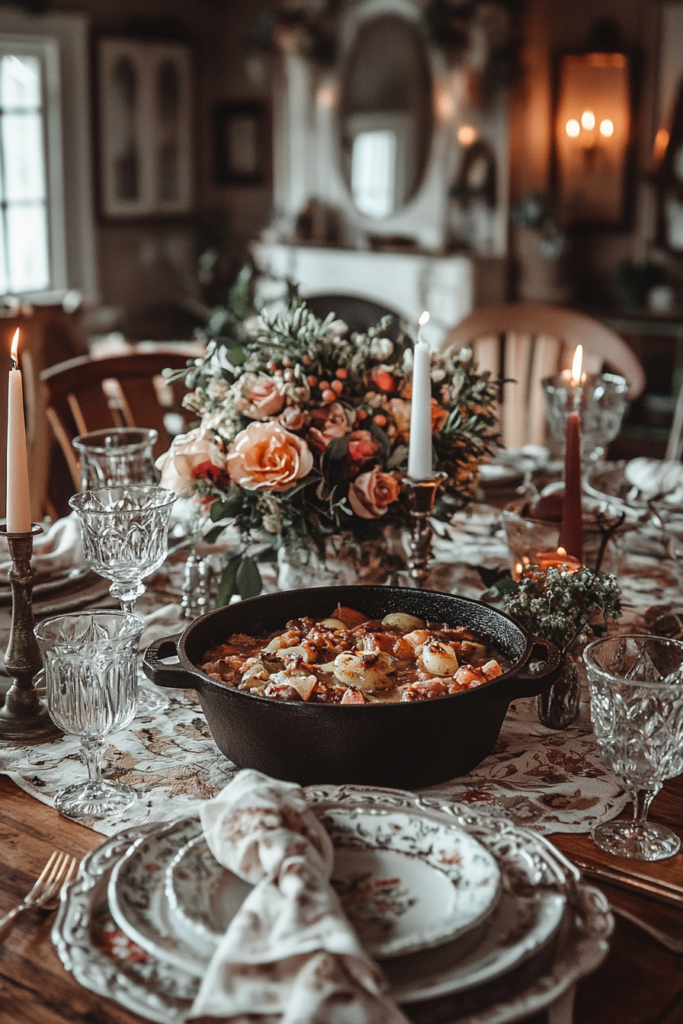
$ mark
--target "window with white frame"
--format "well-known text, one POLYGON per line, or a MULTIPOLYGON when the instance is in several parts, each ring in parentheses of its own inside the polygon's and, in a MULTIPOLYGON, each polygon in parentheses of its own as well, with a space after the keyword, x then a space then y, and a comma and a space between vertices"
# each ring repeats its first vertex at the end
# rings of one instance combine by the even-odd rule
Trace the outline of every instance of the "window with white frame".
POLYGON ((89 128, 87 50, 87 22, 79 15, 46 15, 38 19, 17 11, 0 11, 0 294, 27 296, 34 301, 57 301, 69 289, 76 289, 93 298, 96 293, 89 128))
POLYGON ((45 141, 44 74, 40 54, 4 53, 0 57, 0 291, 15 293, 48 290, 52 285, 49 242, 46 150, 45 141))

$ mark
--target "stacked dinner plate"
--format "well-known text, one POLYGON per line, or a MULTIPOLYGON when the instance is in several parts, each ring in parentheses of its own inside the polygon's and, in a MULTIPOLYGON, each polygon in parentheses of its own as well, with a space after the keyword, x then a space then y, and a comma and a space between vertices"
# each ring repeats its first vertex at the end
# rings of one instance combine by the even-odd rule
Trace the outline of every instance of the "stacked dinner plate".
MULTIPOLYGON (((391 994, 414 1020, 502 1022, 537 1012, 558 999, 577 979, 596 968, 605 955, 612 924, 608 905, 599 892, 583 884, 577 872, 541 837, 502 820, 470 815, 461 807, 389 789, 321 786, 307 789, 308 799, 334 841, 335 859, 332 880, 347 913, 369 952, 379 960, 389 980, 391 994)), ((79 876, 65 894, 52 935, 63 963, 83 985, 156 1022, 179 1024, 188 1013, 208 961, 250 887, 216 862, 207 846, 197 817, 166 824, 127 829, 85 857, 79 876)))

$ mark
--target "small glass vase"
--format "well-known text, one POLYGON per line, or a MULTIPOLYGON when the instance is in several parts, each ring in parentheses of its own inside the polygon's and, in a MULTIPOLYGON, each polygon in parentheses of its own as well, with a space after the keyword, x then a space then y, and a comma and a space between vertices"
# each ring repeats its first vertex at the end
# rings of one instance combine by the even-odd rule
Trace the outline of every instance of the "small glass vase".
POLYGON ((339 537, 330 538, 327 542, 324 559, 308 538, 298 538, 286 541, 278 551, 278 589, 289 590, 326 586, 366 584, 383 584, 387 582, 396 556, 392 553, 397 541, 400 545, 400 535, 394 536, 392 531, 388 531, 383 537, 367 541, 361 545, 349 538, 339 537))
POLYGON ((537 698, 537 713, 540 722, 549 729, 562 730, 574 723, 579 715, 581 691, 581 679, 576 665, 569 655, 564 656, 558 677, 551 687, 542 692, 537 698))

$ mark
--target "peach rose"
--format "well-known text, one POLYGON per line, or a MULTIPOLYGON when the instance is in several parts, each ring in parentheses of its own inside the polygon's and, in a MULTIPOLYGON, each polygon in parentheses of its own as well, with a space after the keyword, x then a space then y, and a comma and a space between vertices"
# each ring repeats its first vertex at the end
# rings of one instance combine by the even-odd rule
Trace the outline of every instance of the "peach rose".
POLYGON ((313 410, 311 414, 312 426, 308 436, 317 450, 323 451, 333 438, 344 436, 350 430, 348 418, 343 406, 338 401, 322 408, 313 410))
POLYGON ((293 431, 300 431, 306 426, 307 420, 307 414, 297 406, 293 405, 285 408, 278 418, 279 424, 285 429, 293 431))
POLYGON ((349 440, 349 459, 353 462, 363 462, 372 459, 381 446, 368 430, 356 430, 351 433, 349 440))
POLYGON ((238 381, 238 385, 242 398, 237 402, 238 406, 248 418, 256 420, 263 420, 280 413, 285 403, 285 398, 281 391, 279 383, 267 374, 246 372, 238 381))
POLYGON ((170 449, 156 460, 156 466, 161 474, 160 486, 172 491, 180 497, 188 497, 194 493, 196 479, 203 478, 214 481, 224 472, 226 463, 222 449, 209 431, 204 427, 199 427, 185 434, 176 436, 172 442, 170 449))
POLYGON ((397 500, 400 492, 400 487, 397 481, 392 475, 381 472, 376 466, 373 470, 359 475, 351 485, 349 491, 349 502, 355 514, 364 519, 373 519, 385 515, 390 504, 397 500))
POLYGON ((238 434, 230 448, 227 457, 227 468, 230 478, 241 487, 250 490, 280 492, 288 490, 300 479, 306 476, 313 468, 313 457, 305 441, 274 422, 266 423, 253 423, 238 434))

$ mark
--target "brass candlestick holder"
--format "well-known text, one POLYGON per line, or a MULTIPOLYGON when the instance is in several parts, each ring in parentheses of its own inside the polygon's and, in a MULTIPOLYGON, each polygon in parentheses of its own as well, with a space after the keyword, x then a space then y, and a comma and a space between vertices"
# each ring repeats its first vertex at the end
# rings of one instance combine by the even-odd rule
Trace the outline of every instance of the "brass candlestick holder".
POLYGON ((34 676, 42 667, 42 656, 33 632, 35 623, 32 605, 32 590, 34 573, 30 563, 33 549, 33 537, 42 532, 41 525, 33 524, 30 533, 8 533, 5 525, 0 526, 0 535, 6 537, 12 562, 9 578, 12 594, 12 615, 10 636, 5 656, 5 668, 8 674, 14 677, 14 682, 7 693, 4 706, 0 711, 0 740, 28 742, 42 740, 57 735, 60 731, 54 724, 40 701, 33 683, 34 676))
POLYGON ((429 480, 417 481, 407 476, 403 478, 407 488, 412 527, 409 543, 408 575, 417 588, 423 588, 427 579, 432 552, 431 538, 432 534, 430 519, 433 512, 437 490, 447 475, 443 473, 437 473, 429 480))

